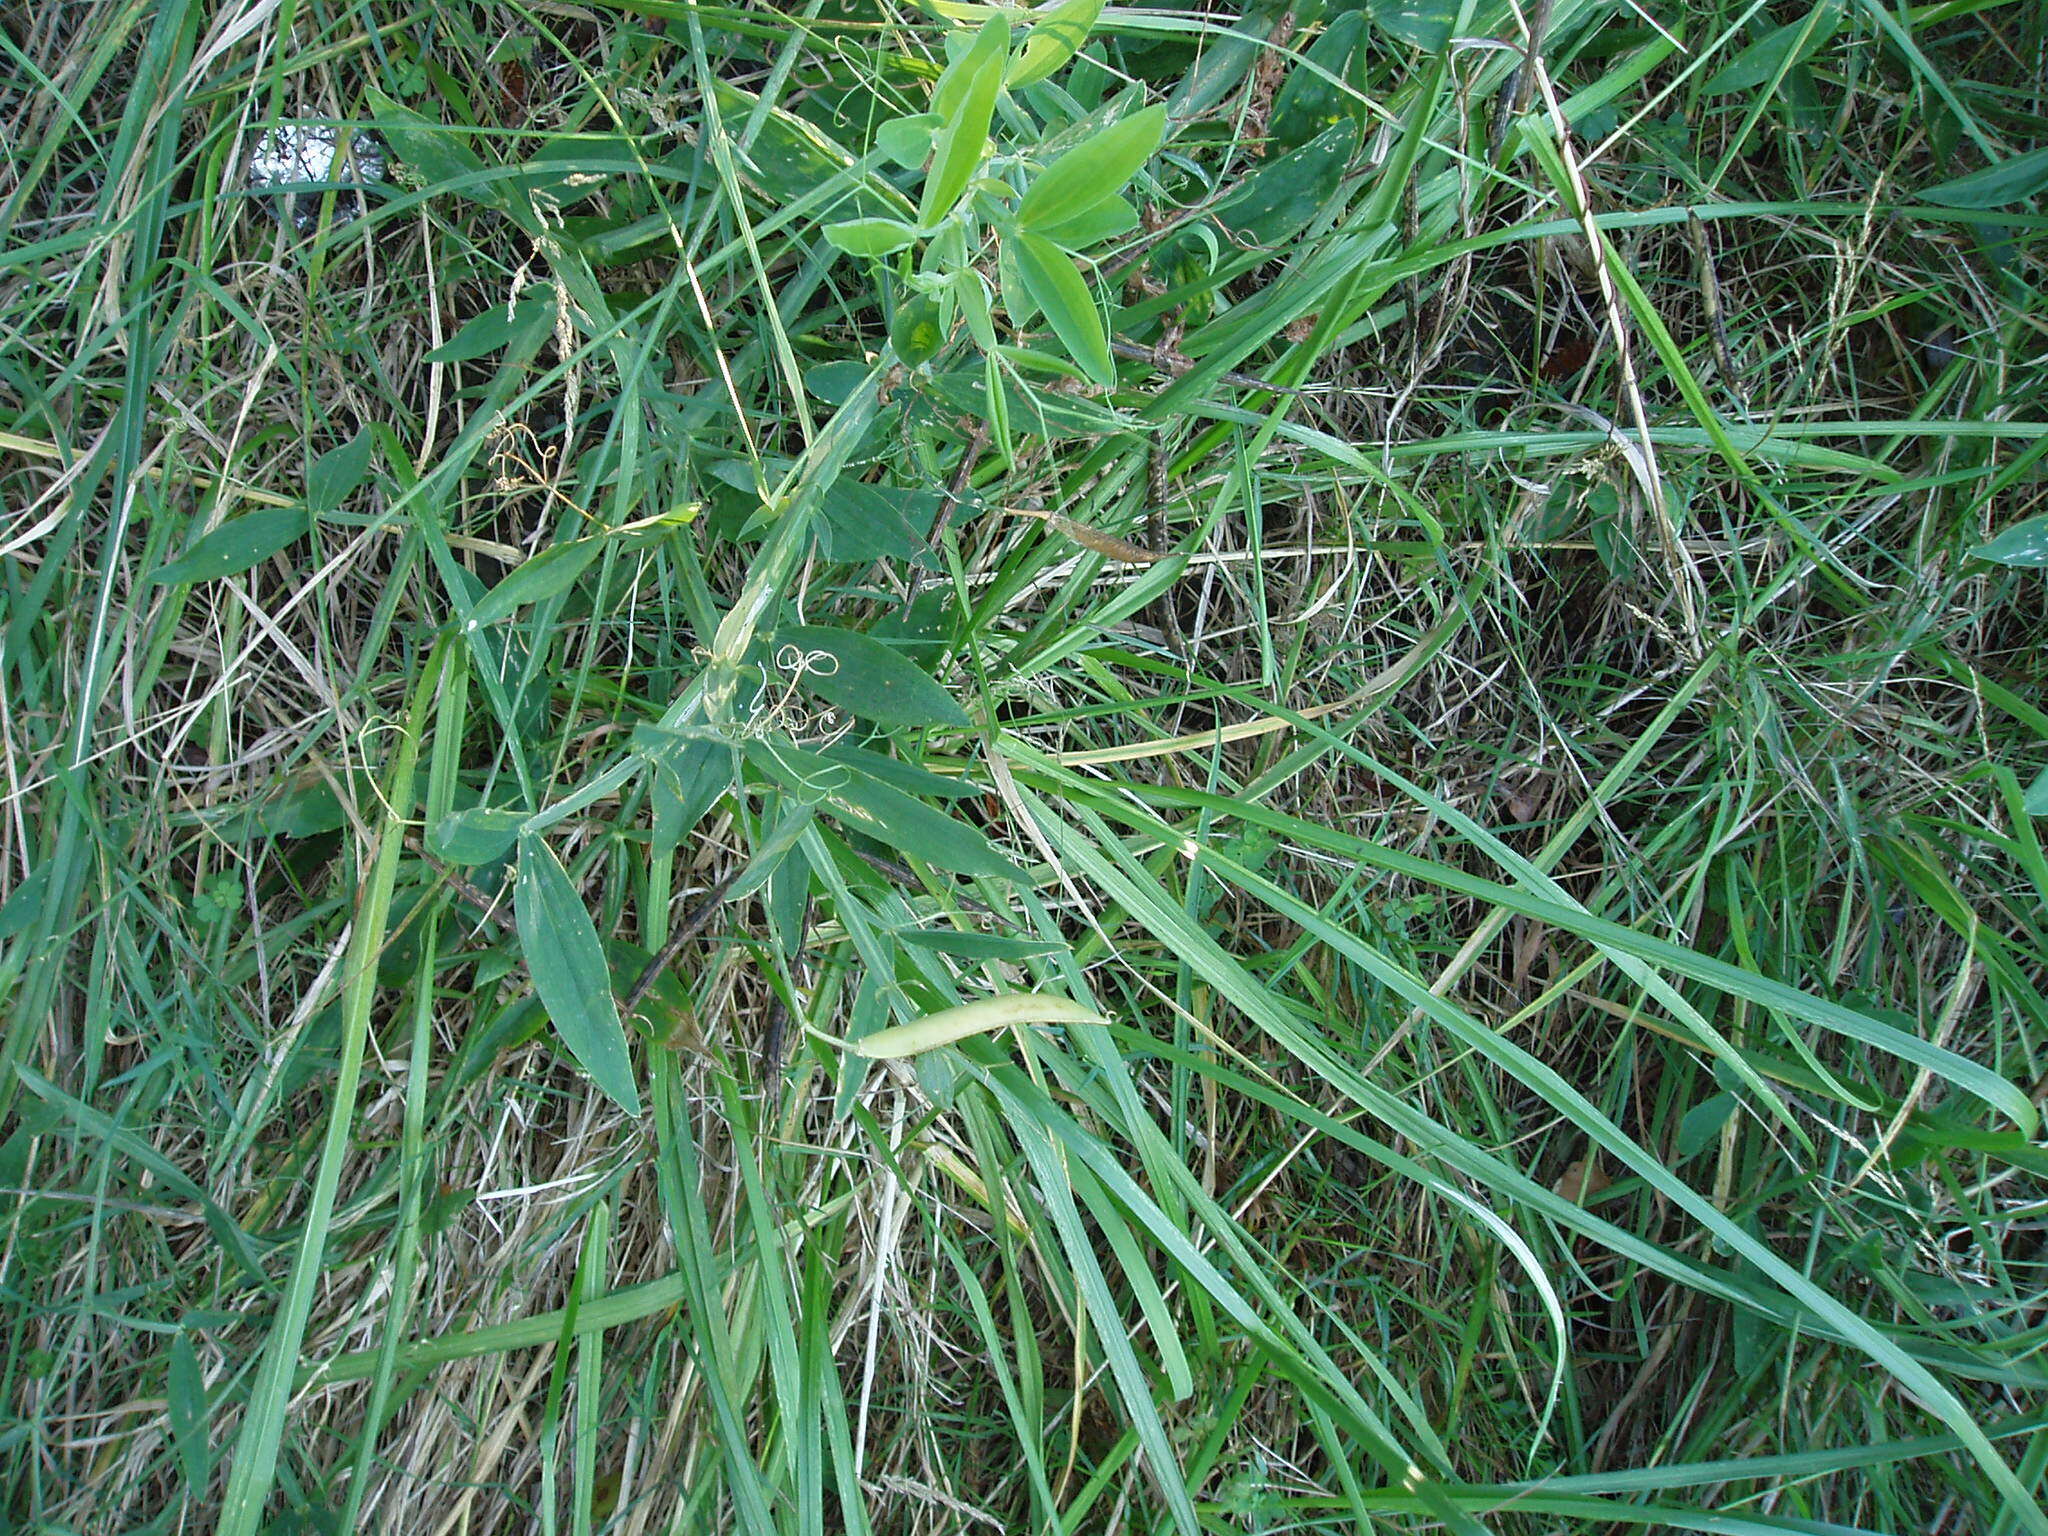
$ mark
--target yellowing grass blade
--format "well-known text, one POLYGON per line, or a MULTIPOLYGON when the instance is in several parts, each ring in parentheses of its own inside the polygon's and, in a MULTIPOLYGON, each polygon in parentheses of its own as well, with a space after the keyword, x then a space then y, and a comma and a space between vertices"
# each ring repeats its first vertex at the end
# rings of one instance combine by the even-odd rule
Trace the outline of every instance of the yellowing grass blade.
POLYGON ((1019 1024, 1106 1023, 1107 1019, 1072 999, 1049 994, 1019 993, 1000 995, 934 1013, 912 1023, 880 1030, 851 1044, 855 1054, 871 1058, 895 1058, 908 1057, 979 1034, 1019 1024))

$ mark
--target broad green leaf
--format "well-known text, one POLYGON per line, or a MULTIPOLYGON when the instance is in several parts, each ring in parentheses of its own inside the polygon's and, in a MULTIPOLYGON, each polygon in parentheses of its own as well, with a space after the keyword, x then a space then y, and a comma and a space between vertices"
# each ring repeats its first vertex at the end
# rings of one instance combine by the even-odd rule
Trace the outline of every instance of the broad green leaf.
POLYGON ((1837 31, 1842 19, 1841 0, 1826 0, 1802 19, 1779 26, 1746 47, 1712 75, 1700 89, 1706 96, 1753 91, 1781 78, 1790 69, 1817 51, 1837 31))
POLYGON ((988 302, 989 296, 981 274, 971 267, 964 266, 956 271, 950 283, 951 291, 971 337, 984 354, 993 353, 999 344, 988 302))
POLYGON ((1459 0, 1369 0, 1368 8, 1374 24, 1394 39, 1428 53, 1441 53, 1448 44, 1460 10, 1459 0))
POLYGON ((2039 773, 2024 794, 2023 805, 2029 815, 2040 817, 2048 817, 2048 766, 2039 773))
POLYGON ((1085 42, 1103 7, 1104 0, 1063 0, 1056 7, 1034 14, 1027 40, 1008 67, 1007 85, 1019 89, 1047 78, 1067 62, 1085 42))
POLYGON ((2048 515, 2041 515, 2017 524, 1969 551, 1974 557, 2010 566, 2033 567, 2048 566, 2048 515))
POLYGON ((1343 177, 1361 136, 1357 124, 1347 121, 1332 128, 1306 144, 1267 164, 1248 177, 1240 191, 1216 210, 1224 226, 1250 241, 1264 245, 1276 245, 1298 231, 1326 208, 1343 177))
POLYGON ((827 553, 831 559, 860 564, 880 559, 912 559, 925 550, 930 529, 943 498, 938 493, 863 482, 842 478, 825 492, 820 508, 827 553))
MULTIPOLYGON (((1126 431, 1147 431, 1147 425, 1091 399, 1054 392, 1012 377, 1001 381, 1000 405, 1006 419, 1014 419, 1025 430, 1043 436, 1091 436, 1126 431)), ((990 416, 989 391, 995 377, 996 359, 990 358, 984 371, 951 370, 934 376, 929 382, 930 392, 951 409, 983 418, 990 416)), ((998 357, 1012 356, 1016 349, 1002 348, 998 357)))
POLYGON ((1592 488, 1586 499, 1589 522, 1588 531, 1597 557, 1611 577, 1619 581, 1634 580, 1642 567, 1642 556, 1617 492, 1612 485, 1603 484, 1592 488))
POLYGON ((1073 259, 1042 236, 1021 232, 1013 238, 1018 269, 1024 285, 1067 350, 1090 380, 1105 387, 1115 384, 1115 368, 1092 294, 1073 259))
POLYGON ((419 175, 429 191, 444 189, 487 206, 506 207, 509 201, 502 188, 484 179, 485 165, 464 133, 433 121, 372 88, 366 94, 375 114, 372 121, 399 159, 419 175))
POLYGON ((1275 99, 1268 134, 1270 155, 1296 148, 1340 121, 1355 118, 1363 104, 1342 88, 1366 35, 1366 19, 1361 11, 1348 11, 1334 17, 1304 55, 1304 64, 1293 67, 1275 99))
POLYGON ((675 774, 662 767, 652 769, 648 784, 650 819, 649 844, 657 858, 671 855, 694 825, 687 817, 683 792, 675 774))
POLYGON ((517 935, 535 989, 564 1045, 602 1091, 629 1114, 639 1115, 641 1108, 626 1039, 613 993, 610 971, 592 921, 570 877, 544 839, 528 835, 519 841, 514 907, 517 935))
POLYGON ((192 1497, 201 1498, 206 1491, 211 1465, 207 1433, 206 1394, 203 1373, 188 1331, 182 1327, 172 1335, 167 1372, 166 1419, 176 1453, 192 1497))
POLYGON ((655 769, 649 792, 653 819, 651 835, 657 847, 672 851, 696 826, 717 799, 734 785, 735 764, 731 749, 722 741, 670 732, 653 725, 636 727, 632 739, 633 750, 646 758, 655 769))
MULTIPOLYGON (((645 1026, 654 1041, 661 1044, 675 1041, 677 1029, 690 1027, 696 1019, 696 1011, 684 982, 674 967, 656 972, 645 995, 636 1005, 631 1017, 636 1024, 645 1026)), ((642 947, 615 936, 604 941, 607 961, 616 977, 639 977, 656 956, 642 947)))
POLYGON ((945 799, 966 799, 987 793, 984 786, 962 776, 946 776, 873 750, 841 744, 823 748, 817 755, 828 761, 836 761, 856 771, 881 780, 915 796, 945 799))
POLYGON ((709 465, 710 472, 719 480, 734 489, 750 495, 761 494, 764 482, 771 485, 787 476, 796 467, 793 460, 776 456, 765 456, 757 463, 747 459, 719 459, 709 465))
MULTIPOLYGON (((779 105, 764 105, 758 97, 714 77, 712 96, 727 125, 746 124, 751 135, 740 170, 743 182, 772 204, 787 205, 831 187, 835 209, 853 217, 900 216, 908 212, 908 200, 877 175, 858 172, 856 157, 816 123, 779 105)), ((665 162, 671 169, 684 173, 693 150, 686 147, 665 162)))
POLYGON ((1072 218, 1036 231, 1067 250, 1083 250, 1137 228, 1140 221, 1137 209, 1127 198, 1117 195, 1100 201, 1072 218))
POLYGON ((979 18, 975 28, 960 27, 949 29, 943 37, 944 68, 935 84, 929 106, 929 114, 938 118, 940 129, 960 111, 973 79, 972 72, 961 67, 962 61, 980 39, 979 21, 993 20, 992 16, 979 18))
POLYGON ((999 358, 992 350, 983 359, 983 396, 986 407, 986 415, 997 452, 1006 460, 1014 461, 1015 451, 1012 433, 1009 394, 999 358))
POLYGON ((252 806, 234 822, 235 835, 258 838, 276 836, 301 838, 339 829, 348 820, 335 785, 322 777, 312 776, 252 806))
POLYGON ((1681 1119, 1676 1138, 1676 1150, 1680 1159, 1689 1158, 1701 1151, 1721 1134, 1722 1128, 1737 1108, 1738 1100, 1733 1093, 1720 1092, 1687 1110, 1681 1119))
POLYGON ((1009 316, 1012 327, 1020 330, 1029 327, 1038 314, 1038 306, 1023 282, 1017 262, 1017 249, 1015 240, 1006 240, 998 247, 997 284, 1000 303, 1009 316))
POLYGON ((876 780, 850 773, 842 786, 828 798, 837 820, 884 843, 899 853, 919 858, 936 867, 961 873, 1016 881, 1022 878, 1016 867, 999 853, 980 832, 953 817, 876 780))
POLYGON ((947 70, 934 94, 934 106, 946 120, 935 140, 932 169, 923 190, 918 217, 920 227, 928 228, 953 208, 982 161, 996 99, 1001 87, 1009 34, 1008 21, 997 16, 984 24, 969 49, 947 70))
POLYGON ((516 567, 484 595, 473 609, 468 626, 473 629, 502 620, 524 606, 565 593, 601 551, 603 540, 594 536, 553 546, 516 567))
POLYGON ((40 914, 49 887, 52 862, 46 859, 32 870, 0 903, 0 941, 12 938, 27 930, 40 914))
POLYGON ((363 428, 351 440, 316 458, 308 468, 306 497, 309 508, 317 515, 332 512, 367 480, 372 458, 373 440, 368 428, 363 428))
POLYGON ((1015 962, 1059 951, 1061 947, 1057 941, 1017 938, 999 935, 928 929, 899 929, 892 934, 895 939, 909 946, 978 962, 996 960, 1015 962))
MULTIPOLYGON (((1080 369, 1066 358, 1031 348, 1006 344, 998 349, 998 356, 1015 368, 1020 375, 1026 373, 1059 380, 1083 378, 1080 369)), ((1032 314, 1036 313, 1027 296, 1019 292, 1014 299, 1032 314)), ((1012 300, 1006 292, 1006 306, 1012 300)))
POLYGON ((1079 217, 1099 204, 1121 193, 1160 146, 1166 126, 1165 106, 1156 104, 1119 121, 1070 150, 1039 171, 1025 191, 1016 210, 1019 227, 1042 234, 1079 217))
POLYGON ((915 232, 910 226, 898 220, 886 218, 866 218, 826 225, 823 232, 827 241, 842 252, 856 257, 879 258, 899 252, 913 243, 915 232))
POLYGON ((908 169, 917 169, 931 156, 936 131, 943 126, 943 119, 936 113, 929 112, 890 120, 876 131, 875 148, 896 164, 908 169))
POLYGON ((532 357, 552 331, 558 307, 551 297, 528 297, 508 305, 497 304, 466 321, 448 341, 426 353, 425 360, 430 363, 462 362, 482 358, 502 349, 507 351, 506 362, 522 362, 532 357))
POLYGON ((804 685, 831 703, 878 724, 902 726, 969 726, 969 716, 942 686, 888 646, 859 633, 827 626, 788 626, 775 631, 776 646, 792 645, 807 653, 820 653, 831 659, 828 670, 804 669, 804 685))
POLYGON ((2032 198, 2048 188, 2048 148, 2040 148, 1999 162, 1980 171, 1926 189, 1920 195, 1924 200, 1945 206, 1970 209, 1986 209, 2005 206, 2032 198))
POLYGON ((517 839, 520 827, 528 818, 528 813, 510 808, 475 806, 440 818, 428 831, 426 841, 427 851, 451 865, 471 866, 493 862, 506 854, 517 839))
POLYGON ((309 515, 303 507, 267 508, 230 520, 200 538, 179 557, 154 571, 149 579, 160 584, 184 584, 216 579, 244 572, 299 540, 309 529, 309 515))
POLYGON ((863 361, 845 359, 819 365, 804 371, 803 380, 807 393, 825 404, 836 407, 845 404, 871 376, 871 368, 863 361))
POLYGON ((539 194, 553 211, 569 208, 605 190, 607 182, 616 178, 630 178, 643 173, 644 157, 629 136, 621 133, 584 133, 551 136, 499 184, 530 197, 539 194))
POLYGON ((938 301, 929 295, 918 294, 911 297, 898 308, 890 323, 890 339, 899 360, 907 367, 918 367, 927 362, 943 348, 946 338, 938 301))
POLYGON ((811 802, 821 805, 844 826, 884 844, 900 856, 916 857, 939 868, 961 873, 1018 881, 1023 875, 975 829, 937 809, 847 765, 777 740, 749 743, 747 760, 811 802))

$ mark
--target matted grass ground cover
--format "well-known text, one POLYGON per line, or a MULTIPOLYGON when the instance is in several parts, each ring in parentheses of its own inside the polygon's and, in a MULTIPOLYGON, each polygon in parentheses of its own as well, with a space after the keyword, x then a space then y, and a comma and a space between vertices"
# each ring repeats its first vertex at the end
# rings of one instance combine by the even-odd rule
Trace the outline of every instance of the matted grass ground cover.
POLYGON ((13 9, 0 26, 0 1525, 33 1533, 619 1532, 2048 1532, 2041 1096, 2048 1077, 2042 199, 2048 192, 2048 12, 2024 3, 1745 5, 1385 0, 1162 7, 839 0, 444 6, 83 2, 13 9))

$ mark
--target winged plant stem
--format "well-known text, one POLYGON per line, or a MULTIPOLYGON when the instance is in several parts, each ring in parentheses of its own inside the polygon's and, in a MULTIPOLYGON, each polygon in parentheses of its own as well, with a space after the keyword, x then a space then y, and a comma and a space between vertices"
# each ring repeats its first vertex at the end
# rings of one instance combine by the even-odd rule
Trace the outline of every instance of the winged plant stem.
POLYGON ((825 493, 831 487, 879 410, 879 381, 895 363, 893 349, 885 347, 869 373, 840 406, 777 489, 775 525, 750 569, 746 582, 713 639, 711 659, 705 671, 704 712, 715 726, 731 726, 734 700, 747 649, 785 595, 790 579, 810 547, 811 526, 825 493))
MULTIPOLYGON (((356 1460, 340 1522, 341 1530, 354 1531, 369 1488, 380 1436, 394 1398, 400 1347, 408 1335, 420 1254, 420 1230, 424 1191, 429 1169, 425 1130, 429 1064, 433 1047, 434 979, 441 960, 438 950, 440 912, 437 904, 424 914, 413 1002, 413 1029, 409 1048, 400 1148, 400 1199, 388 1306, 373 1371, 370 1398, 359 1435, 356 1460)), ((424 823, 430 827, 451 809, 459 776, 460 748, 467 711, 467 650, 457 647, 447 652, 433 735, 435 745, 424 801, 424 823)))
POLYGON ((276 1473, 279 1450, 314 1292, 321 1270, 342 1172, 351 1155, 354 1111, 377 984, 377 959, 384 945, 408 813, 412 806, 419 745, 426 714, 442 674, 449 640, 445 637, 434 647, 412 695, 382 799, 384 811, 353 924, 341 998, 341 1049, 325 1136, 302 1233, 235 1446, 217 1536, 256 1536, 276 1473))
MULTIPOLYGON (((713 1430, 709 1436, 726 1471, 725 1493, 734 1527, 750 1536, 771 1536, 776 1527, 769 1512, 770 1487, 752 1453, 744 1403, 735 1402, 731 1368, 732 1338, 724 1295, 733 1273, 719 1262, 711 1218, 703 1198, 702 1160, 690 1124, 691 1109, 673 1052, 656 1052, 651 1097, 658 1133, 656 1173, 678 1263, 674 1274, 632 1289, 634 1305, 623 1316, 644 1316, 645 1298, 662 1297, 662 1307, 681 1307, 677 1331, 695 1371, 695 1381, 708 1403, 713 1430)), ((584 1315, 609 1311, 627 1299, 627 1292, 616 1292, 593 1302, 584 1315)))
POLYGON ((364 1423, 357 1437, 355 1463, 340 1521, 340 1530, 355 1531, 362 1503, 372 1485, 378 1439, 393 1402, 399 1347, 407 1334, 419 1265, 419 1238, 426 1153, 424 1129, 429 1056, 433 1045, 433 977, 441 958, 438 952, 440 912, 431 910, 421 922, 419 966, 414 985, 413 1025, 407 1067, 401 1138, 400 1199, 389 1295, 364 1423))
MULTIPOLYGON (((572 1482, 571 1500, 573 1536, 591 1536, 595 1493, 597 1442, 603 1393, 604 1330, 577 1331, 565 1321, 565 1343, 572 1337, 576 1343, 576 1397, 573 1425, 572 1482)), ((579 1304, 604 1293, 605 1259, 610 1240, 611 1214, 609 1201, 600 1201, 590 1215, 583 1257, 576 1282, 579 1304)))

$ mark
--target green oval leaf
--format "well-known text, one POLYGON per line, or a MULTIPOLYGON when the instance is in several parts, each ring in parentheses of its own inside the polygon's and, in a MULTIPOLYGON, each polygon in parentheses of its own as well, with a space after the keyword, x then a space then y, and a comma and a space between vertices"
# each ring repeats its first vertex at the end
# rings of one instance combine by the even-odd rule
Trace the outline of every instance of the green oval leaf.
POLYGON ((2041 148, 2003 160, 1978 172, 1927 189, 1920 194, 1924 200, 1945 206, 1972 209, 1989 209, 2023 201, 2048 189, 2048 148, 2041 148))
POLYGON ((923 165, 932 153, 935 131, 943 125, 943 119, 936 113, 928 112, 891 120, 877 130, 875 144, 877 150, 896 164, 908 169, 915 169, 923 165))
POLYGON ((517 809, 477 806, 441 817, 428 832, 426 842, 428 851, 450 865, 471 866, 493 862, 506 854, 517 839, 520 827, 529 818, 527 813, 517 809))
POLYGON ((1218 217, 1228 229, 1260 245, 1275 245, 1302 228, 1325 208, 1343 177, 1360 138, 1359 126, 1347 120, 1276 160, 1271 161, 1247 178, 1239 192, 1217 210, 1218 217))
POLYGON ((633 730, 632 749, 647 759, 654 770, 650 780, 651 838, 656 848, 671 851, 693 830, 710 807, 734 785, 736 769, 730 748, 724 742, 668 731, 648 723, 633 730))
POLYGON ((507 362, 523 362, 537 352, 543 340, 551 333, 558 306, 552 297, 523 298, 511 304, 497 304, 466 321, 448 341, 424 355, 429 364, 477 360, 503 348, 508 351, 507 362))
POLYGON ((203 1373, 189 1332, 182 1328, 172 1338, 167 1374, 166 1417, 173 1444, 189 1488, 196 1498, 206 1489, 211 1459, 207 1439, 207 1398, 203 1373))
POLYGON ((1692 1157, 1720 1136, 1723 1126, 1739 1106, 1734 1094, 1725 1091, 1714 1095, 1687 1110, 1681 1119, 1675 1142, 1677 1154, 1681 1160, 1692 1157))
POLYGON ((941 350, 946 339, 938 301, 928 295, 915 295, 898 308, 890 323, 890 339, 899 359, 906 367, 917 367, 928 361, 941 350))
POLYGON ((0 904, 0 940, 10 939, 27 930, 41 913, 49 889, 53 860, 45 859, 32 870, 0 904))
POLYGON ((898 929, 891 934, 895 940, 913 947, 977 962, 995 960, 1015 962, 1059 951, 1063 946, 1056 940, 1030 939, 950 930, 898 929))
POLYGON ((335 785, 317 776, 297 783, 280 794, 266 798, 250 806, 234 824, 237 836, 301 838, 339 829, 348 820, 335 785))
POLYGON ((1152 106, 1123 119, 1057 158, 1034 177, 1017 206, 1019 227, 1042 233, 1085 214, 1097 204, 1120 194, 1159 147, 1167 124, 1164 105, 1152 106))
POLYGON ((1304 55, 1304 63, 1292 69, 1275 99, 1269 128, 1270 154, 1297 147, 1342 119, 1355 118, 1362 106, 1357 95, 1343 88, 1359 51, 1365 42, 1366 18, 1360 11, 1348 11, 1334 17, 1304 55))
POLYGON ((916 857, 935 867, 964 874, 1021 882, 1023 875, 979 831, 912 796, 854 769, 842 760, 828 759, 781 741, 756 741, 748 746, 748 761, 810 802, 822 805, 841 825, 884 844, 898 854, 916 857))
POLYGON ((914 856, 938 868, 965 874, 1017 881, 1022 875, 979 831, 929 805, 880 782, 857 774, 851 774, 827 799, 839 822, 878 840, 904 854, 914 856))
POLYGON ((598 1088, 630 1114, 641 1113, 626 1037, 613 994, 610 971, 592 921, 571 879, 549 846, 538 835, 520 838, 514 894, 515 926, 528 971, 560 1039, 598 1088))
POLYGON ((824 748, 816 755, 827 761, 836 761, 856 771, 880 780, 913 795, 943 799, 965 799, 988 793, 984 786, 962 776, 946 776, 878 752, 842 743, 824 748))
POLYGON ((1106 387, 1115 383, 1115 371, 1103 327, 1087 282, 1070 256, 1042 236, 1021 232, 1013 238, 1018 273, 1030 297, 1044 313, 1055 334, 1090 380, 1106 387))
POLYGON ((911 560, 926 548, 930 530, 943 498, 935 492, 880 485, 842 478, 826 490, 820 507, 826 551, 833 560, 864 563, 887 558, 911 560))
POLYGON ((1700 90, 1707 96, 1754 90, 1765 87, 1817 51, 1837 30, 1843 17, 1839 0, 1827 0, 1802 19, 1779 26, 1746 47, 1708 79, 1700 90))
POLYGON ((932 170, 923 188, 918 217, 919 226, 927 228, 953 208, 982 161, 997 94, 1001 90, 1009 33, 1008 21, 999 16, 985 23, 966 52, 947 69, 934 94, 934 107, 946 120, 935 141, 932 170))
POLYGON ((521 607, 566 592, 601 551, 602 541, 594 537, 557 545, 520 564, 489 590, 472 610, 468 626, 473 629, 504 619, 521 607))
POLYGON ((1460 10, 1459 0, 1370 0, 1369 9, 1373 22, 1392 38, 1428 53, 1441 53, 1448 44, 1460 10))
POLYGON ((842 252, 856 257, 871 258, 885 257, 907 248, 915 239, 915 230, 899 220, 878 217, 846 221, 826 226, 823 232, 827 241, 842 252))
POLYGON ((907 200, 879 177, 857 172, 855 156, 817 123, 714 77, 711 83, 712 97, 728 124, 747 120, 748 148, 744 180, 771 202, 787 204, 807 197, 830 184, 844 212, 856 216, 879 216, 907 212, 907 200))
MULTIPOLYGON (((990 402, 993 397, 1006 416, 1012 416, 1027 429, 1043 436, 1097 436, 1122 431, 1150 431, 1150 426, 1084 397, 1053 391, 1013 377, 1004 377, 996 359, 1019 357, 1019 349, 1005 348, 986 360, 984 370, 946 371, 929 380, 930 392, 958 412, 984 418, 991 416, 990 402)), ((1053 372, 1057 359, 1044 358, 1021 365, 1039 372, 1053 372)))
POLYGON ((1047 78, 1063 65, 1084 45, 1102 10, 1105 0, 1067 0, 1035 16, 1026 43, 1009 65, 1006 84, 1019 89, 1047 78))
POLYGON ((401 161, 411 167, 430 191, 445 189, 476 202, 501 209, 507 206, 505 190, 484 177, 485 164, 472 146, 467 133, 434 121, 371 87, 366 94, 375 114, 372 122, 401 161))
POLYGON ((645 163, 630 137, 622 133, 564 133, 550 136, 502 183, 507 190, 547 200, 555 209, 571 208, 602 191, 608 179, 632 177, 645 163))
POLYGON ((344 500, 366 481, 371 465, 373 442, 370 432, 364 427, 348 442, 322 455, 311 463, 307 471, 306 497, 309 508, 317 514, 335 511, 344 500))
POLYGON ((943 687, 887 645, 858 633, 828 626, 792 626, 777 629, 775 643, 830 657, 832 670, 804 669, 803 685, 831 703, 880 725, 968 727, 971 719, 943 687))
POLYGON ((149 579, 160 584, 183 584, 223 578, 246 571, 300 539, 309 529, 309 515, 304 507, 266 508, 225 522, 193 543, 180 557, 155 570, 149 579))
POLYGON ((1075 217, 1036 232, 1068 250, 1082 250, 1137 228, 1140 221, 1136 207, 1126 197, 1114 195, 1093 205, 1075 217))
POLYGON ((2010 566, 2029 567, 2048 566, 2048 514, 2022 521, 1969 551, 1974 557, 2010 566))

